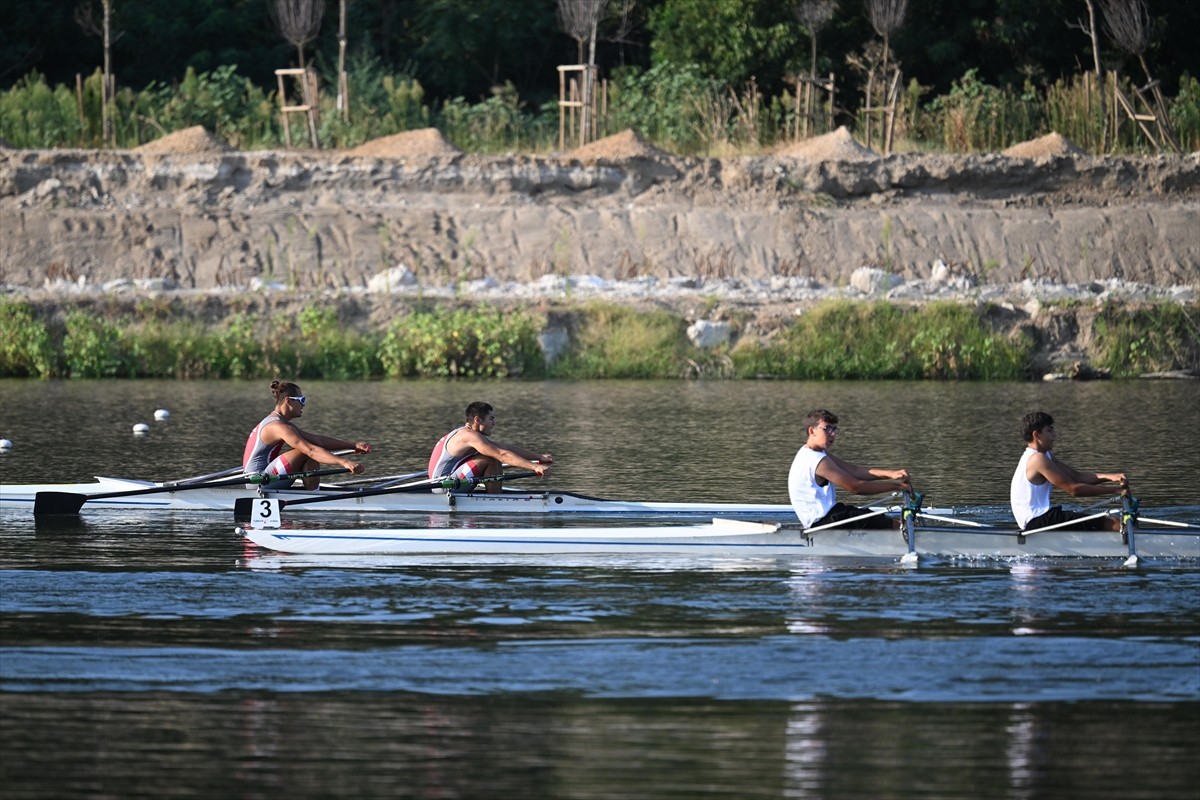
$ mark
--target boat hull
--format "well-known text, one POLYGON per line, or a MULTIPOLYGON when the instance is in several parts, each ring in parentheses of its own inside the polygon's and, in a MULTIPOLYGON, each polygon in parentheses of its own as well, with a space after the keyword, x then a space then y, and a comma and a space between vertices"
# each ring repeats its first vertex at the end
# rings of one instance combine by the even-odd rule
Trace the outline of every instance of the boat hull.
MULTIPOLYGON (((227 486, 101 499, 86 502, 87 511, 108 510, 212 511, 230 513, 239 498, 273 497, 282 500, 289 513, 314 511, 345 512, 454 513, 468 515, 491 514, 553 514, 659 516, 679 515, 780 516, 794 518, 791 506, 786 504, 644 502, 601 499, 571 492, 506 490, 495 494, 480 492, 402 492, 287 506, 288 501, 318 497, 343 491, 331 487, 320 492, 288 489, 272 490, 227 486)), ((0 485, 0 510, 32 510, 37 492, 63 492, 86 495, 140 490, 157 486, 150 482, 98 477, 94 484, 0 485)))
MULTIPOLYGON (((710 557, 762 557, 803 556, 902 559, 910 553, 909 545, 900 531, 832 530, 808 533, 769 523, 716 523, 703 525, 633 527, 313 529, 296 528, 262 529, 240 527, 236 530, 258 546, 281 552, 314 554, 495 555, 635 554, 710 557)), ((1020 537, 1015 529, 917 528, 911 552, 917 556, 1012 559, 1025 557, 1126 558, 1132 553, 1121 533, 1057 530, 1020 537)), ((1200 536, 1193 532, 1135 531, 1135 554, 1145 559, 1200 559, 1200 536)))

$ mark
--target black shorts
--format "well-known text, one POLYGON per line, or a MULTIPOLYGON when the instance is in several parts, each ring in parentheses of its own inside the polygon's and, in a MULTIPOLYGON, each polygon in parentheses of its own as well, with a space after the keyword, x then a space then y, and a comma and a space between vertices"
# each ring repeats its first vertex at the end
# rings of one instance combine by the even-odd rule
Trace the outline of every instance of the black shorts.
MULTIPOLYGON (((833 522, 838 522, 860 516, 874 513, 870 508, 860 508, 839 502, 823 517, 808 527, 814 528, 833 522)), ((886 515, 876 514, 857 523, 840 526, 845 528, 876 529, 891 529, 895 527, 894 520, 886 515)))
MULTIPOLYGON (((1078 512, 1066 511, 1060 506, 1053 506, 1046 512, 1030 520, 1023 530, 1028 531, 1083 518, 1091 515, 1078 512)), ((1068 525, 1064 525, 1062 529, 1097 531, 1107 530, 1107 517, 1099 517, 1068 525)))

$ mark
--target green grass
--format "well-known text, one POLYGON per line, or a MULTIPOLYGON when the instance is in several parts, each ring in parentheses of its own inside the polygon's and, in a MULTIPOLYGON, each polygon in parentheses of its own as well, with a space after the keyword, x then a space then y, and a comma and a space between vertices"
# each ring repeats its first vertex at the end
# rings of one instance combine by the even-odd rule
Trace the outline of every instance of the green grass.
MULTIPOLYGON (((260 310, 247 298, 237 298, 214 318, 211 308, 188 308, 179 300, 146 302, 123 308, 111 300, 38 308, 26 302, 0 299, 0 377, 239 379, 283 376, 331 380, 441 378, 610 379, 739 378, 917 380, 1016 380, 1034 377, 1037 354, 1030 334, 1019 324, 1007 333, 992 326, 993 309, 945 303, 917 307, 878 302, 829 301, 806 312, 766 341, 750 337, 710 350, 699 350, 686 338, 687 319, 665 310, 642 310, 606 303, 579 303, 554 312, 554 326, 569 330, 569 348, 556 362, 547 364, 538 338, 550 323, 542 314, 482 305, 441 307, 425 302, 397 314, 384 328, 365 328, 355 309, 308 307, 294 318, 260 310)), ((1061 313, 1096 331, 1086 356, 1090 364, 1122 378, 1147 372, 1195 369, 1200 362, 1200 306, 1163 303, 1136 307, 1066 308, 1061 313)), ((735 335, 745 320, 733 320, 735 335)))
POLYGON ((735 350, 732 356, 738 377, 768 376, 801 379, 925 379, 1010 380, 1027 376, 1032 344, 1024 338, 1012 340, 990 330, 982 317, 972 308, 940 302, 922 308, 902 307, 884 302, 865 303, 830 301, 798 317, 791 327, 767 346, 749 344, 735 350))

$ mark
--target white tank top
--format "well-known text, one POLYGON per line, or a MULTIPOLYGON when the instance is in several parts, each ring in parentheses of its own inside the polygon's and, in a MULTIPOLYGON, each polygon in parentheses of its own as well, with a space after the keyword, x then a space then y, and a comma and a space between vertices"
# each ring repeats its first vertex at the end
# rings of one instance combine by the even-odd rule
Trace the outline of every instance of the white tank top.
MULTIPOLYGON (((1028 480, 1026 471, 1028 459, 1038 451, 1034 448, 1026 448, 1019 462, 1012 478, 1010 494, 1010 504, 1018 526, 1023 529, 1028 525, 1029 521, 1049 510, 1050 504, 1051 483, 1035 484, 1028 480)), ((1052 460, 1051 452, 1046 452, 1046 458, 1052 460)))
POLYGON ((824 516, 834 507, 836 488, 831 481, 824 486, 818 485, 815 471, 821 460, 826 457, 826 453, 813 450, 803 445, 797 452, 790 469, 788 479, 788 490, 791 503, 799 520, 805 527, 809 527, 824 516))

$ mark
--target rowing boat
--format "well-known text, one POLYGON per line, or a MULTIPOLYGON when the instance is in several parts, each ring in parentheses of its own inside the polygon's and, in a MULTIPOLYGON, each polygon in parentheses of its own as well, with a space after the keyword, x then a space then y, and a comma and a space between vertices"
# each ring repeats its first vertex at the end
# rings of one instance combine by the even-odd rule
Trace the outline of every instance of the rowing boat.
POLYGON ((718 518, 707 524, 636 526, 548 527, 363 528, 237 527, 236 532, 262 548, 288 553, 324 554, 483 555, 599 555, 624 554, 690 556, 703 558, 812 556, 898 559, 913 564, 920 556, 1011 559, 1025 557, 1120 558, 1132 566, 1139 557, 1157 559, 1200 559, 1200 530, 1131 529, 1125 532, 1054 530, 1023 534, 1014 527, 912 526, 909 531, 838 528, 807 531, 776 522, 757 522, 718 518))
MULTIPOLYGON (((566 491, 522 491, 510 487, 499 493, 459 491, 429 491, 394 493, 326 500, 330 495, 347 493, 347 487, 327 486, 317 490, 254 488, 238 485, 213 487, 190 486, 182 490, 99 499, 87 503, 88 510, 117 510, 216 511, 230 513, 239 498, 259 499, 265 497, 282 500, 287 507, 297 500, 319 498, 322 502, 296 503, 294 509, 308 511, 440 513, 471 515, 496 514, 566 514, 604 516, 738 516, 795 517, 789 504, 664 502, 612 500, 566 491)), ((38 493, 58 492, 85 495, 131 492, 165 486, 157 483, 99 476, 93 484, 0 485, 0 510, 32 509, 38 493)))

